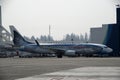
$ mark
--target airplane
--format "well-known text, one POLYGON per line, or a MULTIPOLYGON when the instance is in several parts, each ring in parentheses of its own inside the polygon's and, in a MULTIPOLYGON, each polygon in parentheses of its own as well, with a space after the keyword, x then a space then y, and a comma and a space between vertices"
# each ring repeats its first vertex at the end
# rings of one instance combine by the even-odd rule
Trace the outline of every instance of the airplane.
POLYGON ((109 55, 113 50, 105 45, 101 44, 90 43, 86 43, 74 44, 75 43, 69 44, 54 44, 56 43, 52 44, 39 44, 37 40, 35 40, 35 43, 31 42, 25 40, 19 32, 14 29, 14 26, 10 26, 10 29, 12 29, 13 36, 14 34, 13 41, 14 45, 19 46, 19 50, 22 51, 28 52, 36 54, 46 54, 44 53, 57 54, 55 55, 59 58, 61 58, 64 56, 62 55, 69 56, 81 56, 79 55, 88 56, 100 56, 109 55))

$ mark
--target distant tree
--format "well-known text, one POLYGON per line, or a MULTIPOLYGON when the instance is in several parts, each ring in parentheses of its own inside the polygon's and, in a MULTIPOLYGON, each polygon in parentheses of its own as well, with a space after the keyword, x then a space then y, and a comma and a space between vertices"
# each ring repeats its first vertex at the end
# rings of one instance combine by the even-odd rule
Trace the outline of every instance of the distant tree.
POLYGON ((34 35, 33 37, 32 35, 31 40, 34 41, 35 39, 34 35))
POLYGON ((68 34, 67 33, 64 39, 64 41, 71 41, 71 36, 68 34))
POLYGON ((36 40, 39 42, 40 42, 40 40, 37 36, 36 40))
POLYGON ((76 42, 80 41, 79 37, 80 36, 73 33, 69 34, 66 34, 65 39, 64 37, 63 41, 72 42, 70 41, 75 42, 76 42))
POLYGON ((80 42, 84 43, 82 42, 84 42, 84 37, 81 33, 80 36, 80 42))
POLYGON ((43 41, 47 41, 47 37, 44 35, 45 36, 41 35, 40 40, 43 41))
POLYGON ((48 37, 48 41, 54 41, 52 36, 50 36, 48 35, 47 39, 48 37))
POLYGON ((85 42, 88 42, 88 35, 89 34, 85 33, 85 42))
POLYGON ((24 35, 24 39, 28 41, 32 41, 31 40, 29 37, 25 36, 24 35))
MULTIPOLYGON (((60 40, 57 42, 64 42, 62 43, 69 42, 78 42, 82 43, 90 41, 89 40, 88 34, 86 32, 83 36, 83 34, 77 35, 73 33, 69 34, 66 34, 64 38, 62 39, 64 40, 60 40)), ((36 39, 33 35, 31 38, 24 36, 25 39, 29 41, 33 41, 36 40, 40 42, 40 41, 45 42, 53 41, 52 42, 54 41, 53 37, 48 35, 48 36, 45 35, 41 35, 38 39, 38 36, 36 39)))
POLYGON ((53 39, 53 37, 44 35, 45 36, 41 35, 40 40, 41 41, 46 42, 47 40, 47 42, 51 41, 55 41, 53 39))

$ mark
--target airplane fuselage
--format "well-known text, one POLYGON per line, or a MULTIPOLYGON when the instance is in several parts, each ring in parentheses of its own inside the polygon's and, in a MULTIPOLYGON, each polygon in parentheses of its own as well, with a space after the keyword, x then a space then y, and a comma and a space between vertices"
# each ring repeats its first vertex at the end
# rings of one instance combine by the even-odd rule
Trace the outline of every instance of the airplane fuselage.
POLYGON ((112 49, 104 45, 99 44, 87 43, 83 43, 81 44, 55 44, 41 45, 40 46, 33 44, 22 46, 21 46, 20 50, 29 52, 34 53, 53 53, 58 54, 58 53, 63 55, 70 56, 77 56, 83 54, 81 55, 86 55, 101 54, 108 54, 113 51, 112 50, 112 49))

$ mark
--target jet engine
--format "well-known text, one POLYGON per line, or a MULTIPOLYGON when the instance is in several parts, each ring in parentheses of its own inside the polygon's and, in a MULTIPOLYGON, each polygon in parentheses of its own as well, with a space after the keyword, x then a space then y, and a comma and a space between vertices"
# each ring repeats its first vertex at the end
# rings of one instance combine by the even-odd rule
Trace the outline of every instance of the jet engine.
POLYGON ((75 50, 68 50, 66 51, 65 52, 65 56, 72 56, 70 57, 75 56, 76 56, 76 54, 75 50))

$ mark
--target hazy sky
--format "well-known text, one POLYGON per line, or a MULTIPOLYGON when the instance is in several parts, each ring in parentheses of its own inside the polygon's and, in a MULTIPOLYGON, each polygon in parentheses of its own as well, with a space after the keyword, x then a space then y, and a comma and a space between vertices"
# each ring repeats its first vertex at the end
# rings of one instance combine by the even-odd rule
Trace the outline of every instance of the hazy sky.
POLYGON ((51 33, 55 40, 59 40, 63 38, 64 35, 68 33, 69 34, 74 33, 79 35, 81 32, 82 34, 86 32, 89 33, 90 29, 90 27, 101 27, 102 24, 116 23, 116 4, 120 3, 120 0, 0 0, 0 4, 2 5, 2 19, 3 25, 8 31, 9 29, 8 25, 13 25, 18 29, 21 34, 26 36, 31 37, 33 34, 35 37, 39 37, 41 35, 48 35, 49 31, 49 25, 51 25, 51 33))

